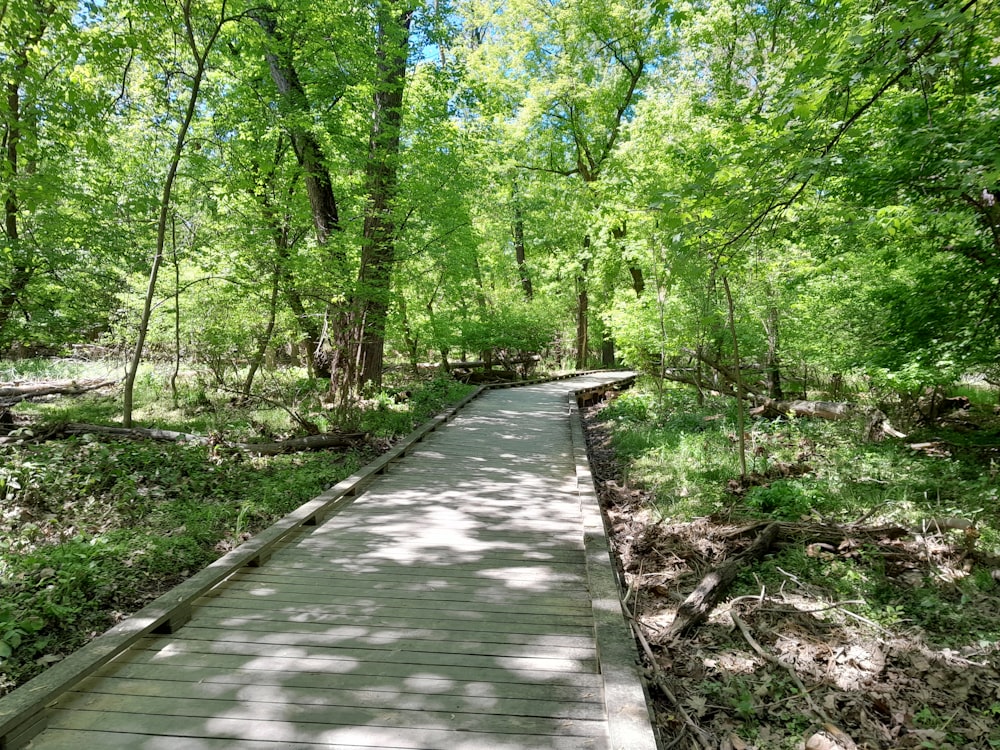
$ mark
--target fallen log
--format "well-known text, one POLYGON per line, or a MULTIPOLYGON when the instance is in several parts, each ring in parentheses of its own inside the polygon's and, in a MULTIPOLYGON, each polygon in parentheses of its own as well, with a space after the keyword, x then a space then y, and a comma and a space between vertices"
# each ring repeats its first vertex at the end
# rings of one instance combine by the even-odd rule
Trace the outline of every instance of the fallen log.
POLYGON ((275 455, 288 452, 322 450, 328 448, 353 446, 364 439, 366 433, 323 433, 320 434, 265 443, 236 443, 227 445, 246 452, 262 455, 275 455))
POLYGON ((23 385, 10 383, 0 385, 0 406, 8 407, 30 399, 53 395, 77 396, 98 389, 117 385, 118 379, 109 380, 69 381, 51 381, 39 383, 32 383, 23 385))
POLYGON ((800 400, 778 401, 770 399, 765 399, 749 412, 751 416, 767 418, 775 418, 791 415, 797 417, 812 417, 833 420, 841 420, 850 419, 858 413, 857 405, 847 402, 837 402, 800 400))
POLYGON ((229 442, 217 436, 206 436, 159 429, 139 428, 126 428, 78 423, 68 423, 55 426, 37 435, 0 438, 0 445, 48 440, 67 435, 95 434, 127 439, 136 439, 172 442, 185 442, 198 445, 216 445, 259 455, 275 455, 291 452, 320 450, 330 448, 353 446, 365 438, 365 433, 326 433, 263 443, 229 442))
POLYGON ((865 439, 870 442, 877 442, 887 437, 901 438, 907 436, 892 426, 885 413, 878 409, 861 407, 854 403, 821 401, 797 400, 779 401, 766 398, 758 401, 758 406, 750 410, 750 416, 773 419, 789 415, 798 418, 815 418, 831 420, 845 420, 864 415, 866 419, 865 439))
POLYGON ((664 642, 674 641, 707 618, 710 612, 726 594, 742 568, 750 561, 762 558, 774 545, 778 537, 779 524, 772 523, 766 526, 746 550, 721 564, 704 577, 696 588, 680 606, 674 619, 663 638, 664 642))

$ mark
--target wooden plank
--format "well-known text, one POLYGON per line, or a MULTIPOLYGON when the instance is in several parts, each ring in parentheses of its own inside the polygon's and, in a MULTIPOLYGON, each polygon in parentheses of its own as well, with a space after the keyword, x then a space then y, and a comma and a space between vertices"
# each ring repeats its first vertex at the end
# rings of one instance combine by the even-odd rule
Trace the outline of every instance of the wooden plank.
POLYGON ((483 582, 479 585, 432 585, 410 582, 379 581, 375 582, 330 578, 312 578, 296 576, 275 576, 248 571, 235 574, 226 590, 270 592, 279 588, 282 592, 307 595, 314 598, 335 596, 360 597, 370 596, 382 599, 419 597, 437 603, 490 601, 512 606, 528 605, 541 606, 555 611, 574 610, 587 611, 589 604, 585 598, 555 589, 549 593, 506 587, 498 583, 483 582))
POLYGON ((547 646, 558 648, 574 648, 594 650, 593 630, 581 628, 574 634, 553 634, 543 629, 538 633, 504 632, 485 627, 453 629, 448 621, 430 620, 423 628, 410 624, 395 626, 360 624, 352 619, 344 619, 341 624, 321 623, 269 616, 255 617, 231 617, 213 610, 207 613, 201 612, 189 622, 191 627, 262 632, 282 632, 288 634, 318 635, 332 642, 344 643, 352 638, 359 643, 366 641, 377 643, 396 642, 406 639, 436 641, 462 641, 475 637, 479 642, 497 644, 547 646))
POLYGON ((558 655, 546 658, 535 655, 483 655, 472 653, 443 653, 427 651, 396 651, 381 649, 342 649, 312 645, 278 644, 264 644, 247 642, 186 640, 174 639, 164 647, 168 653, 221 654, 252 658, 260 657, 339 662, 347 665, 387 663, 429 668, 458 667, 469 669, 501 669, 511 671, 523 669, 541 672, 592 673, 597 671, 596 658, 563 658, 558 655))
POLYGON ((350 592, 324 591, 318 588, 302 591, 288 587, 270 587, 236 581, 228 585, 225 592, 218 597, 238 599, 244 602, 258 602, 261 608, 275 602, 311 605, 319 599, 326 605, 342 605, 372 610, 385 606, 405 606, 407 611, 420 610, 448 611, 452 608, 464 611, 471 610, 484 613, 515 611, 519 613, 575 617, 587 616, 589 612, 586 606, 580 606, 580 602, 546 602, 540 598, 529 601, 488 601, 483 597, 470 598, 448 597, 443 594, 425 595, 416 598, 390 592, 370 592, 364 596, 357 596, 350 592))
POLYGON ((497 732, 547 736, 555 735, 582 738, 602 735, 606 732, 602 712, 592 712, 590 720, 567 717, 526 716, 515 713, 497 714, 439 711, 432 708, 405 709, 397 707, 382 708, 365 706, 360 700, 346 706, 325 703, 325 693, 311 690, 302 703, 282 700, 255 701, 197 697, 153 696, 131 694, 71 693, 53 713, 49 726, 107 729, 116 723, 123 728, 134 729, 135 725, 126 723, 134 716, 175 717, 197 725, 197 719, 208 719, 213 726, 221 719, 238 724, 237 735, 254 739, 255 726, 265 724, 292 724, 298 729, 328 730, 335 727, 358 727, 404 728, 410 732, 446 728, 451 732, 497 732), (107 722, 94 725, 87 719, 107 722), (68 718, 73 714, 84 718, 68 718))
MULTIPOLYGON (((422 623, 428 620, 441 622, 446 620, 452 622, 488 623, 493 626, 498 623, 544 625, 571 627, 593 627, 592 614, 563 615, 555 622, 550 614, 512 611, 505 608, 487 609, 455 606, 446 610, 439 608, 418 608, 407 606, 405 602, 396 605, 388 604, 367 607, 359 615, 359 609, 352 603, 335 604, 310 602, 306 603, 271 601, 268 606, 274 611, 305 613, 317 618, 329 616, 374 616, 381 622, 400 624, 422 623), (275 603, 281 608, 274 608, 275 603)), ((237 598, 231 596, 210 598, 213 607, 264 610, 263 603, 258 597, 237 598)))
POLYGON ((315 585, 336 576, 339 571, 346 575, 338 581, 346 587, 378 589, 390 587, 415 592, 421 587, 459 591, 472 591, 493 587, 516 592, 541 594, 547 590, 557 593, 586 591, 585 579, 578 570, 573 576, 544 574, 527 566, 508 566, 496 575, 484 575, 488 570, 461 575, 462 571, 445 568, 425 568, 415 571, 408 566, 387 566, 367 574, 347 566, 332 565, 308 569, 276 564, 263 569, 246 569, 237 574, 238 580, 250 582, 283 582, 296 585, 315 585), (531 583, 539 583, 538 587, 532 588, 531 583))
POLYGON ((356 636, 357 629, 348 629, 346 636, 338 638, 335 634, 319 631, 310 633, 282 628, 279 623, 271 623, 275 626, 268 631, 227 628, 214 628, 191 625, 184 629, 183 640, 216 643, 282 646, 315 647, 358 654, 374 651, 387 651, 393 654, 446 654, 457 657, 469 655, 478 656, 499 656, 546 660, 553 659, 561 661, 572 660, 582 663, 594 659, 593 642, 582 645, 573 644, 502 643, 492 639, 473 638, 477 633, 469 633, 467 639, 408 637, 404 632, 390 638, 382 633, 366 637, 356 636))
POLYGON ((480 557, 469 559, 452 556, 450 564, 445 560, 428 560, 415 557, 396 559, 379 558, 373 553, 354 555, 333 555, 326 553, 309 554, 306 550, 296 549, 275 559, 276 570, 288 565, 309 569, 317 566, 333 575, 388 574, 401 577, 425 575, 446 578, 472 577, 511 581, 537 578, 540 574, 544 576, 572 577, 577 580, 585 580, 586 569, 584 556, 569 561, 547 560, 531 560, 518 557, 497 559, 480 557), (501 573, 507 578, 498 578, 501 573))
POLYGON ((492 582, 516 588, 534 588, 541 591, 550 586, 562 590, 586 591, 586 568, 583 562, 572 567, 561 566, 557 568, 534 564, 509 565, 502 567, 479 565, 437 567, 401 566, 378 566, 360 562, 342 561, 320 564, 310 555, 293 556, 282 555, 272 559, 262 573, 277 575, 299 575, 308 577, 327 576, 350 576, 362 581, 404 581, 413 580, 434 583, 455 583, 461 585, 492 582))
MULTIPOLYGON (((564 737, 545 735, 525 735, 479 732, 451 732, 439 729, 409 730, 404 728, 350 727, 328 729, 277 722, 249 723, 219 717, 211 720, 209 729, 193 723, 179 722, 171 717, 95 714, 91 717, 82 711, 68 715, 63 725, 62 742, 68 732, 77 738, 75 743, 60 747, 76 750, 82 747, 114 748, 103 741, 118 732, 129 736, 132 744, 120 744, 118 748, 168 750, 174 749, 241 750, 248 748, 269 750, 277 745, 282 748, 323 748, 330 750, 603 750, 608 746, 603 737, 564 737), (154 737, 171 738, 169 742, 150 744, 154 737), (101 737, 102 741, 94 742, 86 737, 101 737), (137 726, 142 726, 143 733, 136 733, 137 726)), ((57 750, 60 746, 44 744, 37 739, 31 750, 57 750)))
MULTIPOLYGON (((153 685, 161 683, 178 683, 178 690, 226 690, 244 688, 318 689, 356 693, 372 693, 371 701, 402 701, 406 706, 412 695, 418 700, 439 699, 446 702, 434 705, 449 705, 448 700, 471 701, 478 712, 504 712, 507 701, 517 701, 543 705, 550 702, 559 706, 552 715, 563 710, 574 711, 577 704, 604 704, 596 681, 583 685, 518 682, 491 682, 430 675, 413 675, 406 677, 349 673, 333 675, 298 671, 272 671, 252 668, 240 669, 221 669, 193 666, 154 664, 126 661, 112 669, 106 666, 102 679, 146 681, 153 685)), ((536 709, 528 707, 523 712, 527 714, 536 709)))
POLYGON ((531 666, 501 665, 496 663, 488 667, 464 665, 434 665, 433 669, 414 670, 414 665, 389 662, 372 662, 360 663, 356 660, 320 658, 306 655, 284 655, 272 652, 249 654, 215 652, 207 653, 178 648, 172 644, 156 648, 130 651, 127 657, 129 663, 185 666, 221 670, 259 670, 273 672, 300 672, 335 676, 360 674, 408 679, 414 676, 426 676, 463 681, 480 681, 492 684, 501 683, 584 686, 600 690, 602 682, 598 674, 583 672, 570 672, 536 669, 531 666))
POLYGON ((367 544, 346 542, 340 546, 333 541, 311 539, 308 543, 298 544, 299 550, 336 555, 335 559, 342 561, 346 558, 357 560, 377 560, 386 565, 434 564, 443 566, 478 563, 496 565, 521 562, 526 563, 579 564, 582 560, 583 549, 563 550, 558 548, 549 550, 532 548, 528 545, 504 547, 498 545, 479 544, 453 545, 447 548, 437 545, 423 545, 416 541, 405 544, 399 543, 391 547, 371 541, 367 544))
MULTIPOLYGON (((182 742, 175 739, 160 740, 152 735, 136 733, 134 726, 132 732, 117 732, 66 730, 51 728, 31 746, 31 750, 80 750, 84 748, 99 748, 103 750, 135 750, 142 748, 161 750, 318 750, 331 750, 335 747, 327 743, 272 741, 256 741, 225 739, 209 737, 185 737, 182 742)), ((371 748, 354 745, 337 745, 335 750, 371 750, 371 748)))
MULTIPOLYGON (((435 693, 428 690, 403 692, 388 685, 364 686, 352 689, 327 685, 306 687, 279 685, 190 682, 165 680, 157 674, 142 679, 119 677, 85 681, 74 691, 76 695, 101 695, 171 699, 176 703, 182 700, 237 702, 244 705, 265 704, 264 711, 275 705, 316 706, 339 710, 356 708, 426 712, 430 714, 461 714, 474 719, 478 728, 484 725, 484 717, 511 716, 533 719, 574 719, 584 721, 596 721, 602 719, 603 705, 595 702, 541 699, 483 697, 435 693)), ((359 715, 355 714, 330 723, 346 724, 357 719, 359 715)), ((112 709, 118 711, 127 710, 124 702, 112 709)), ((68 701, 61 706, 71 710, 73 703, 68 701)), ((457 728, 444 717, 444 722, 452 728, 457 728)))
POLYGON ((621 606, 621 588, 612 559, 586 453, 582 424, 578 410, 571 402, 570 415, 586 534, 588 573, 590 579, 597 643, 608 711, 610 743, 612 750, 657 750, 657 741, 653 731, 646 693, 638 667, 635 641, 621 606))

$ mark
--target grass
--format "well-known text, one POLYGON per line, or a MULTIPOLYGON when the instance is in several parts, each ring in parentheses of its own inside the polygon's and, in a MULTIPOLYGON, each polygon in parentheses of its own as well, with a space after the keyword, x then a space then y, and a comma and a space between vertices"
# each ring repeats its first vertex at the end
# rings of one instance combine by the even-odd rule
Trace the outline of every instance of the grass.
POLYGON ((862 442, 863 421, 796 420, 747 422, 748 480, 739 477, 734 405, 733 399, 709 400, 700 405, 689 390, 667 388, 659 401, 652 388, 624 394, 601 413, 613 426, 614 446, 629 484, 650 490, 656 511, 665 519, 682 522, 706 516, 740 523, 755 520, 780 520, 790 522, 892 524, 915 529, 932 519, 961 518, 974 522, 974 532, 950 531, 947 539, 958 556, 969 552, 967 570, 928 572, 921 580, 904 583, 887 573, 883 559, 862 549, 851 555, 812 556, 792 544, 745 573, 732 595, 759 593, 762 586, 776 590, 789 581, 789 574, 808 586, 827 592, 829 599, 865 601, 858 613, 880 624, 918 627, 937 642, 957 644, 971 639, 1000 641, 1000 612, 981 606, 1000 591, 988 563, 1000 554, 1000 451, 1000 425, 992 414, 993 394, 977 393, 972 417, 980 429, 936 427, 912 433, 906 441, 862 442), (938 442, 945 452, 935 456, 909 448, 908 443, 938 442))
MULTIPOLYGON (((373 453, 369 450, 254 457, 216 447, 174 443, 108 440, 87 435, 60 440, 0 446, 0 694, 12 689, 170 587, 358 469, 373 453)), ((290 436, 296 429, 291 411, 324 428, 357 429, 384 440, 404 434, 471 390, 449 379, 407 384, 411 397, 401 402, 390 393, 377 394, 346 415, 347 424, 336 424, 319 402, 323 389, 292 371, 271 376, 268 388, 274 398, 240 406, 229 391, 213 389, 195 379, 184 380, 175 409, 163 371, 148 367, 138 381, 136 418, 142 424, 189 433, 224 435, 228 441, 290 436), (274 405, 280 395, 285 409, 274 405)), ((88 394, 77 398, 18 404, 16 413, 38 421, 28 432, 59 422, 116 423, 121 419, 119 396, 88 394)), ((5 363, 0 375, 9 379, 103 377, 110 369, 107 365, 59 361, 49 366, 32 362, 5 363)))

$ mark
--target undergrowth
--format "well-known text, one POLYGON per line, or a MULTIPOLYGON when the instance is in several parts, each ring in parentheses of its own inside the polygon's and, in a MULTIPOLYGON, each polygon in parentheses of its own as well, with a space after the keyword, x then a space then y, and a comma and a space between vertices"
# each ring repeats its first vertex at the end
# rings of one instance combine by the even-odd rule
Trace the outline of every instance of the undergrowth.
POLYGON ((828 555, 790 545, 744 572, 732 594, 736 596, 778 589, 792 581, 824 592, 830 601, 859 601, 858 614, 879 626, 917 627, 938 643, 953 644, 975 640, 1000 641, 1000 611, 995 603, 999 585, 992 565, 1000 551, 1000 481, 1000 426, 987 406, 975 406, 970 418, 977 421, 976 429, 943 425, 912 434, 904 441, 864 442, 864 422, 796 419, 749 421, 746 426, 748 477, 740 478, 734 400, 725 398, 698 400, 690 390, 668 388, 656 392, 637 389, 620 396, 600 413, 613 427, 613 444, 627 484, 651 491, 655 512, 672 523, 707 517, 734 524, 773 520, 795 523, 889 525, 918 530, 939 519, 961 519, 972 523, 971 530, 947 530, 942 539, 967 560, 962 567, 916 571, 902 579, 877 555, 862 548, 828 555), (932 440, 941 450, 928 453, 908 446, 932 440))

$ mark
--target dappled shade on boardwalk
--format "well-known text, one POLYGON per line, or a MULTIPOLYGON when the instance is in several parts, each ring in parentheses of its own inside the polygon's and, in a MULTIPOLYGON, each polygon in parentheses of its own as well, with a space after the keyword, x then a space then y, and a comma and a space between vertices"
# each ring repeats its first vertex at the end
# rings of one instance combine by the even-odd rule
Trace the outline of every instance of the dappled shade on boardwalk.
POLYGON ((492 392, 469 405, 449 426, 434 433, 375 482, 344 511, 282 548, 261 568, 245 568, 199 602, 189 623, 173 635, 147 639, 61 701, 52 712, 48 728, 30 744, 38 750, 86 746, 116 748, 439 748, 443 749, 606 748, 610 746, 604 688, 596 646, 581 515, 564 394, 581 381, 492 392))

